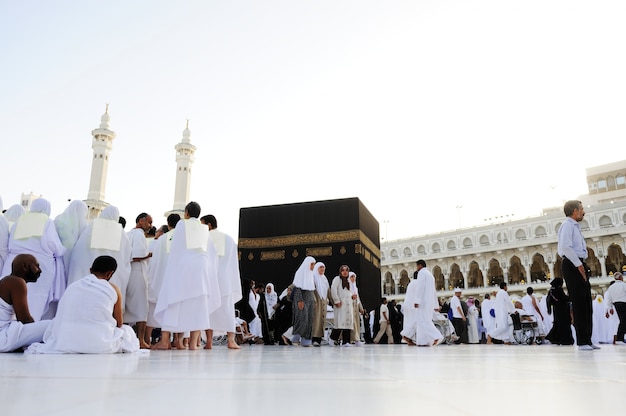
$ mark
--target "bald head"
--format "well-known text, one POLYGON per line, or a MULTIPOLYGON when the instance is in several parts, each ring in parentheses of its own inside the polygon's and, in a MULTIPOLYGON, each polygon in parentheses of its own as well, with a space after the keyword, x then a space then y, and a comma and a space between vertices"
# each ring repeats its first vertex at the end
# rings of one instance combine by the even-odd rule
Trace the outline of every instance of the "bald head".
POLYGON ((22 278, 28 282, 36 282, 41 274, 41 270, 39 264, 37 260, 33 255, 27 254, 20 254, 15 257, 12 263, 12 275, 22 278))

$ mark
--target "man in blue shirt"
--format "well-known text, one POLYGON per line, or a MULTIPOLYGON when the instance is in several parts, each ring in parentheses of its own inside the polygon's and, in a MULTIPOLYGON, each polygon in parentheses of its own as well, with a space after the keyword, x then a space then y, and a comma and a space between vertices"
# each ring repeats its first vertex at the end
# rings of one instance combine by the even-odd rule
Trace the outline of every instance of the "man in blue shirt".
POLYGON ((575 200, 565 202, 564 209, 566 219, 561 226, 558 233, 558 253, 562 259, 562 274, 566 284, 572 305, 577 344, 580 350, 590 351, 601 348, 591 343, 592 325, 592 302, 589 278, 590 273, 584 261, 587 257, 587 250, 585 241, 581 231, 579 223, 584 218, 585 212, 581 201, 575 200))

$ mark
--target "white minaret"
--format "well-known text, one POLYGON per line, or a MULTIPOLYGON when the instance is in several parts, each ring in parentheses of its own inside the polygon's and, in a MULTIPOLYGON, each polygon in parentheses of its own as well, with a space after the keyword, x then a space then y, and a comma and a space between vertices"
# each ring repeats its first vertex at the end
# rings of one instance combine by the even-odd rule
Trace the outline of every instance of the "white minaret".
POLYGON ((85 202, 89 208, 89 218, 96 218, 104 208, 109 205, 105 200, 105 193, 110 151, 112 150, 113 139, 117 136, 114 132, 110 130, 110 117, 108 113, 108 105, 107 103, 105 112, 102 116, 100 126, 91 132, 93 137, 92 142, 93 155, 90 182, 87 199, 85 202))
POLYGON ((172 213, 176 213, 182 216, 186 205, 189 201, 191 177, 191 167, 195 159, 194 155, 196 148, 190 141, 189 119, 187 120, 186 127, 183 132, 183 137, 181 142, 175 145, 177 166, 173 209, 165 214, 166 216, 172 213))

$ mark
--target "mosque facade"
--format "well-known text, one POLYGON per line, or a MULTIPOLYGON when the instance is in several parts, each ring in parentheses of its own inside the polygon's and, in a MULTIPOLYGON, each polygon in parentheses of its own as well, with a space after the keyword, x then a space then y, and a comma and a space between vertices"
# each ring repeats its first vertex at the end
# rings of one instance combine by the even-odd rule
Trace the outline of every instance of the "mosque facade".
MULTIPOLYGON (((504 221, 499 223, 396 240, 381 242, 381 285, 383 296, 401 302, 415 270, 415 262, 419 259, 424 259, 435 278, 439 297, 451 297, 455 288, 463 288, 463 296, 482 296, 493 291, 503 281, 508 283, 509 293, 523 295, 529 285, 538 293, 547 292, 550 280, 561 276, 561 259, 557 252, 557 240, 559 227, 565 218, 562 207, 543 209, 542 215, 519 220, 504 221)), ((611 274, 622 269, 626 264, 626 160, 586 169, 589 193, 575 198, 583 202, 586 214, 580 225, 587 244, 589 256, 587 262, 593 276, 590 280, 593 292, 603 293, 612 279, 611 274)))

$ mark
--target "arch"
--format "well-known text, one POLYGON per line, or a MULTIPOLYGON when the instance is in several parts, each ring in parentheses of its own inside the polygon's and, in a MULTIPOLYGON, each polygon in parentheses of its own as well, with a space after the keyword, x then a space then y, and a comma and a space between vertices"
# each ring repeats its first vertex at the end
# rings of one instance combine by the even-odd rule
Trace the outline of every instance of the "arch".
POLYGON ((544 256, 538 253, 535 253, 532 258, 532 263, 530 267, 530 282, 545 282, 549 273, 549 268, 545 261, 544 256))
POLYGON ((499 261, 492 258, 489 262, 489 267, 487 272, 487 276, 489 284, 493 286, 497 286, 504 281, 504 273, 499 261))
POLYGON ((486 246, 490 245, 489 237, 486 235, 484 234, 479 237, 479 244, 482 246, 486 246))
POLYGON ((450 290, 454 289, 455 288, 464 288, 464 279, 459 265, 455 263, 451 265, 450 279, 449 277, 450 290))
POLYGON ((562 259, 561 257, 557 252, 553 270, 554 274, 555 275, 551 277, 553 278, 557 278, 558 277, 563 278, 562 271, 561 272, 562 264, 562 259))
POLYGON ((523 229, 519 229, 515 232, 515 236, 516 240, 526 240, 526 233, 523 229))
POLYGON ((403 269, 400 273, 399 292, 400 294, 404 294, 406 293, 406 289, 409 283, 410 283, 410 279, 407 271, 403 269))
POLYGON ((455 244, 454 240, 449 240, 446 245, 447 250, 452 251, 454 251, 456 248, 456 242, 455 244))
POLYGON ((587 267, 589 268, 591 272, 591 276, 600 276, 602 275, 602 271, 600 262, 592 248, 588 247, 587 249, 588 251, 588 256, 586 260, 587 267))
POLYGON ((386 260, 386 256, 384 251, 381 250, 381 259, 382 261, 386 260))
POLYGON ((554 229, 556 234, 558 234, 558 232, 562 224, 562 222, 558 222, 555 227, 555 229, 554 229))
POLYGON ((498 244, 504 244, 508 243, 508 238, 505 232, 499 232, 497 235, 497 236, 496 240, 498 244))
POLYGON ((435 279, 436 290, 444 290, 445 288, 445 278, 440 267, 436 266, 432 268, 432 273, 435 279))
POLYGON ((607 188, 608 190, 612 190, 616 189, 615 184, 615 179, 613 176, 609 175, 607 178, 607 188))
POLYGON ((405 247, 403 251, 404 257, 412 257, 412 255, 413 255, 411 250, 410 247, 405 247))
POLYGON ((626 264, 626 260, 621 246, 613 242, 607 249, 607 254, 605 262, 606 272, 608 273, 612 272, 621 271, 624 264, 626 264))
POLYGON ((598 190, 607 190, 607 182, 605 178, 598 178, 597 183, 596 181, 598 190))
POLYGON ((468 287, 473 288, 484 287, 483 280, 483 274, 477 262, 473 261, 469 263, 468 280, 468 287))
POLYGON ((392 276, 391 272, 387 271, 384 276, 383 285, 383 293, 386 295, 391 295, 395 294, 395 283, 392 276))
POLYGON ((432 252, 435 253, 439 253, 441 250, 440 244, 436 242, 432 244, 432 252))
POLYGON ((463 248, 471 248, 473 246, 473 242, 472 242, 471 238, 467 237, 463 240, 463 248))
POLYGON ((601 216, 598 222, 598 223, 601 229, 602 228, 612 227, 613 225, 612 221, 610 217, 606 215, 602 215, 604 216, 601 216))
POLYGON ((622 221, 625 225, 626 223, 626 213, 625 213, 622 218, 622 221))
POLYGON ((398 251, 396 249, 392 249, 390 253, 391 258, 396 259, 400 258, 399 257, 398 251))
POLYGON ((525 272, 521 262, 520 258, 516 256, 512 256, 509 262, 508 275, 508 284, 519 284, 523 281, 526 282, 527 280, 525 276, 525 272))
POLYGON ((535 230, 535 236, 538 237, 545 237, 547 236, 547 232, 544 226, 537 226, 535 230))
POLYGON ((425 246, 420 244, 417 249, 417 252, 420 254, 426 254, 426 251, 425 246))
POLYGON ((622 188, 626 187, 626 177, 622 174, 621 173, 617 175, 616 176, 615 182, 617 190, 618 189, 622 189, 622 188))

